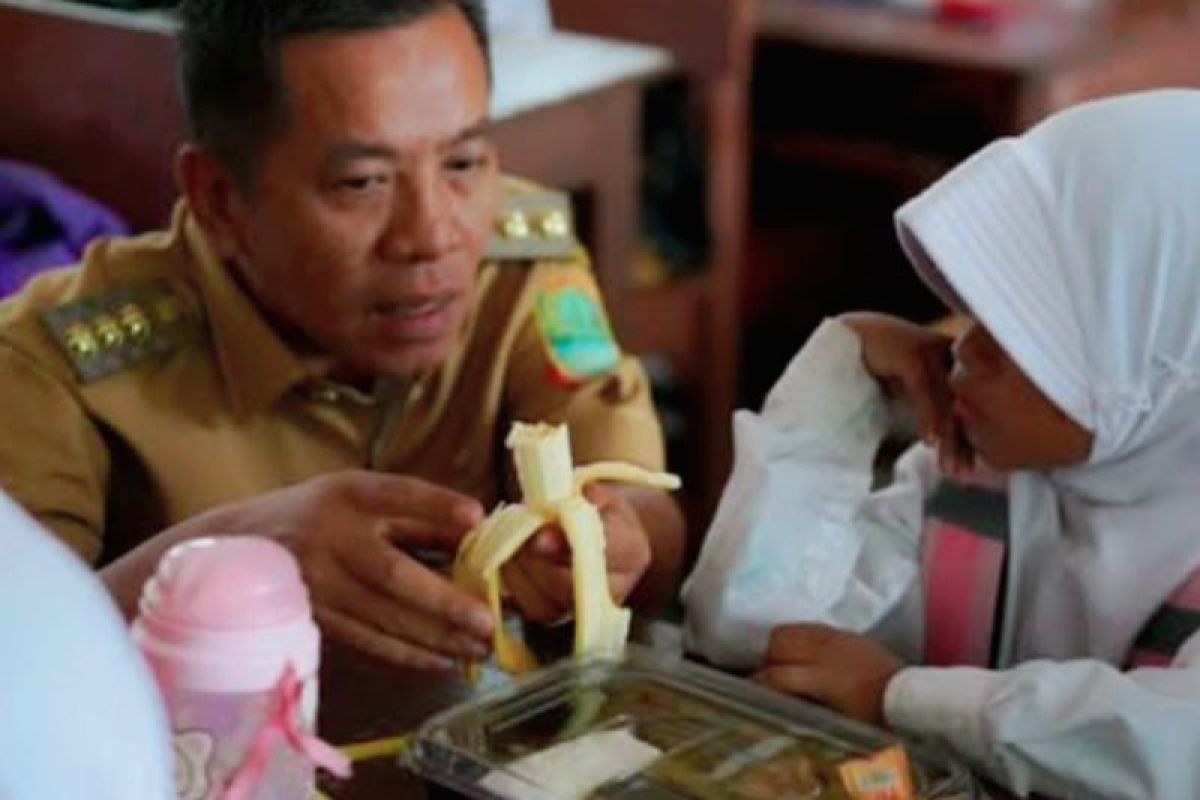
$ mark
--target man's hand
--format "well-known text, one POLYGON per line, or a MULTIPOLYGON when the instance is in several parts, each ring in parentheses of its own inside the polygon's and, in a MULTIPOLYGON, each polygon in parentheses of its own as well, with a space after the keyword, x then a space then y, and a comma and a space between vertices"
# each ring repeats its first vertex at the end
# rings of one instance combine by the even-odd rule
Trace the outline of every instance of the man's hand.
POLYGON ((885 690, 890 680, 904 665, 897 657, 867 637, 816 624, 790 624, 773 629, 763 667, 753 678, 783 693, 802 696, 827 706, 847 716, 875 725, 885 725, 883 702, 885 690))
POLYGON ((953 401, 949 381, 953 358, 951 351, 952 339, 929 329, 901 319, 878 313, 857 312, 840 315, 839 321, 854 330, 861 342, 864 367, 883 387, 887 394, 900 397, 913 409, 919 433, 923 440, 937 450, 939 467, 946 474, 960 476, 970 472, 974 464, 974 455, 953 415, 953 401))
POLYGON ((452 559, 462 538, 482 517, 482 509, 474 499, 414 478, 363 471, 343 471, 323 476, 249 500, 219 507, 187 523, 189 537, 238 533, 268 536, 287 546, 296 555, 312 597, 316 618, 327 635, 396 665, 421 668, 450 668, 453 657, 486 657, 492 625, 486 605, 417 560, 412 553, 416 549, 445 552, 452 559))
MULTIPOLYGON (((570 614, 573 609, 574 582, 571 567, 571 551, 562 531, 555 526, 544 529, 534 536, 502 570, 503 583, 512 602, 526 620, 545 623, 558 620, 570 614)), ((584 491, 585 495, 599 510, 606 536, 606 558, 610 590, 617 604, 624 603, 651 564, 651 550, 648 534, 637 511, 626 497, 623 489, 603 484, 589 484, 584 491)))

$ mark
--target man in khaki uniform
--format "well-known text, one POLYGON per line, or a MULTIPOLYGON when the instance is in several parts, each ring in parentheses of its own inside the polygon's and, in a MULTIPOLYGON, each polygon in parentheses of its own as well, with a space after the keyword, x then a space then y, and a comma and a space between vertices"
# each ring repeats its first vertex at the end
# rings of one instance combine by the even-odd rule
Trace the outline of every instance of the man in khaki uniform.
MULTIPOLYGON (((484 652, 491 625, 484 607, 413 557, 414 549, 452 550, 485 509, 506 496, 504 438, 511 420, 568 422, 577 462, 618 458, 661 469, 664 451, 643 372, 616 347, 562 196, 512 181, 502 184, 486 128, 488 97, 486 42, 476 2, 441 0, 356 0, 333 9, 315 0, 244 5, 243 0, 192 0, 183 5, 182 74, 193 139, 178 157, 183 198, 169 231, 94 246, 80 266, 45 275, 0 307, 0 371, 8 428, 0 439, 0 484, 46 525, 93 563, 127 612, 161 554, 174 542, 202 535, 254 534, 278 537, 299 557, 323 626, 331 634, 396 663, 435 667, 484 652)), ((605 519, 611 584, 618 596, 653 594, 671 586, 683 529, 674 501, 657 491, 599 486, 590 490, 605 519)), ((571 583, 561 538, 547 531, 506 571, 505 584, 527 618, 553 620, 569 607, 571 583)))

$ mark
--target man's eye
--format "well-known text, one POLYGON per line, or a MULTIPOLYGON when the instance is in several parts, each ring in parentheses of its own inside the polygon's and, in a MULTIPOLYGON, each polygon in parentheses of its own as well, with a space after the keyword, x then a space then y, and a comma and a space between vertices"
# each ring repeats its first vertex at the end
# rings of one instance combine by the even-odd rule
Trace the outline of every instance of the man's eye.
POLYGON ((339 189, 351 192, 363 192, 386 184, 387 178, 382 175, 363 175, 359 176, 350 176, 338 179, 334 185, 339 189))
POLYGON ((445 162, 446 169, 452 172, 459 173, 469 173, 477 170, 483 167, 486 163, 486 158, 482 156, 460 156, 448 158, 445 162))

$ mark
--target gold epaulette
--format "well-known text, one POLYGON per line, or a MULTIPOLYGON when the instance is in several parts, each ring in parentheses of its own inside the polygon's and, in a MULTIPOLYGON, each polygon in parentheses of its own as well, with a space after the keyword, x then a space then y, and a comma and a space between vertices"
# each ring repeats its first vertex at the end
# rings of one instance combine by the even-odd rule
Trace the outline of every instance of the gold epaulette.
POLYGON ((485 258, 492 260, 570 259, 576 255, 579 247, 574 231, 570 198, 566 193, 552 190, 514 178, 504 178, 503 193, 485 258))
POLYGON ((85 382, 105 377, 156 355, 171 351, 195 337, 199 329, 198 319, 186 299, 165 280, 152 280, 127 284, 47 310, 41 316, 41 320, 71 362, 80 379, 85 382))

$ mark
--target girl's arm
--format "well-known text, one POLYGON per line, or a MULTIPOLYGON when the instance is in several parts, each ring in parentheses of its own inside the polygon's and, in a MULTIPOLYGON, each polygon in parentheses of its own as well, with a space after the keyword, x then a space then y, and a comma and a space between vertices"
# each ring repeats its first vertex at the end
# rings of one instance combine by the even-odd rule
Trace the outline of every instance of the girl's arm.
POLYGON ((923 498, 937 477, 932 453, 922 446, 901 460, 894 482, 882 491, 872 492, 874 458, 888 427, 888 406, 876 380, 864 369, 861 339, 848 325, 828 319, 814 334, 771 391, 761 414, 739 411, 734 418, 735 464, 697 565, 684 587, 689 646, 716 663, 734 668, 758 665, 773 627, 787 622, 818 621, 861 632, 869 631, 903 655, 919 657, 920 611, 916 583, 923 498))
POLYGON ((1200 795, 1200 634, 1192 635, 1168 668, 1140 668, 1123 672, 1101 661, 1033 661, 1001 672, 970 668, 909 668, 894 676, 886 691, 885 712, 890 725, 900 731, 933 738, 978 769, 1021 795, 1032 791, 1054 797, 1120 800, 1193 800, 1200 795))

